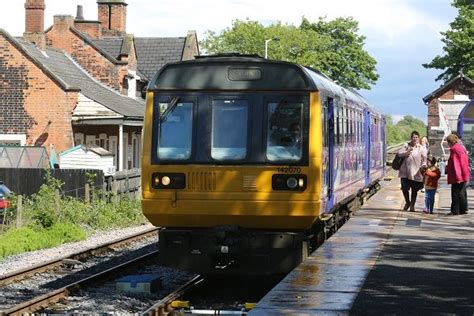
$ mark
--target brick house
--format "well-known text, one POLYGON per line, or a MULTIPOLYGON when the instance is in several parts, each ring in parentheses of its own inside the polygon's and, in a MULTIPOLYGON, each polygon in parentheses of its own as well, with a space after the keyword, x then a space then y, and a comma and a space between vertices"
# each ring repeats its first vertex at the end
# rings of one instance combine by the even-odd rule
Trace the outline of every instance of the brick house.
MULTIPOLYGON (((428 120, 427 133, 430 145, 430 151, 436 156, 443 156, 443 151, 441 144, 445 133, 453 132, 457 132, 457 123, 460 112, 469 101, 474 98, 474 81, 462 74, 459 75, 450 80, 440 87, 423 98, 424 103, 428 106, 428 120)), ((442 145, 447 148, 446 144, 442 145)))
POLYGON ((140 151, 144 109, 143 90, 151 77, 165 63, 194 58, 199 53, 195 32, 189 32, 185 38, 138 38, 126 33, 126 3, 122 0, 97 0, 99 21, 83 20, 82 7, 78 6, 77 16, 56 15, 52 26, 44 31, 44 0, 25 0, 25 31, 22 38, 14 38, 0 28, 0 143, 53 146, 59 152, 80 144, 93 144, 101 146, 115 154, 114 162, 118 170, 140 167, 140 151))

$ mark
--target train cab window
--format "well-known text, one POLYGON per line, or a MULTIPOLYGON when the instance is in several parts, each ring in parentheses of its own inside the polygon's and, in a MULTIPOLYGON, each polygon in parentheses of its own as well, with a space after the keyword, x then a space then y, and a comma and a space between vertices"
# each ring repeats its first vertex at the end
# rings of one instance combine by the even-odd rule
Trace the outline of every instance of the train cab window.
POLYGON ((192 135, 193 125, 193 103, 189 102, 179 102, 179 98, 175 98, 166 103, 162 102, 159 103, 160 117, 160 126, 157 150, 158 158, 162 160, 186 160, 190 158, 191 154, 192 135))
POLYGON ((287 102, 283 103, 274 103, 270 102, 267 107, 268 114, 267 129, 267 146, 266 155, 269 161, 299 161, 302 157, 302 130, 303 104, 287 102))
POLYGON ((248 104, 247 100, 213 100, 212 105, 212 134, 211 157, 216 160, 241 160, 246 158, 247 154, 247 141, 248 119, 248 104))

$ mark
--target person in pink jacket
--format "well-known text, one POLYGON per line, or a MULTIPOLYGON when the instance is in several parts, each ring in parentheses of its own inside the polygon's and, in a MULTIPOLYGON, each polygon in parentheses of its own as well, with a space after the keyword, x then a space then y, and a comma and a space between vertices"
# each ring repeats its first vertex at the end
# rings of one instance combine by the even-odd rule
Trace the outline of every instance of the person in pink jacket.
POLYGON ((447 215, 455 215, 466 214, 468 211, 467 190, 466 192, 467 185, 470 179, 470 174, 469 161, 466 150, 461 144, 458 136, 454 134, 450 134, 447 138, 447 141, 450 147, 450 155, 447 167, 447 178, 448 184, 451 184, 451 196, 452 200, 451 207, 451 212, 447 215))

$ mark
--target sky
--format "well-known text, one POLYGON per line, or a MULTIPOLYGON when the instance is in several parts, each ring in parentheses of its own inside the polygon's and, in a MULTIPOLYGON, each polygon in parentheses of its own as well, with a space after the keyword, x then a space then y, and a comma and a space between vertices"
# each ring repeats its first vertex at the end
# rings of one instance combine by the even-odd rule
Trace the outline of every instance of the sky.
MULTIPOLYGON (((331 20, 337 17, 352 17, 359 22, 359 34, 366 37, 364 49, 377 60, 377 71, 380 77, 376 84, 369 90, 360 91, 373 105, 385 114, 392 115, 395 121, 406 115, 411 115, 427 122, 427 108, 421 99, 441 86, 443 82, 434 80, 442 71, 422 68, 421 64, 428 63, 437 55, 443 54, 440 32, 446 31, 458 13, 449 0, 333 0, 329 1, 313 0, 204 0, 197 1, 183 0, 127 0, 127 32, 139 36, 168 37, 185 37, 188 30, 196 30, 199 40, 204 39, 208 30, 219 32, 231 26, 233 20, 255 20, 267 25, 277 22, 299 25, 303 16, 315 23, 319 17, 324 16, 331 20)), ((45 29, 53 24, 53 15, 76 15, 76 5, 83 5, 85 20, 97 20, 97 7, 96 0, 45 0, 45 29)), ((15 36, 21 36, 24 30, 24 0, 3 1, 0 13, 0 27, 15 36)))

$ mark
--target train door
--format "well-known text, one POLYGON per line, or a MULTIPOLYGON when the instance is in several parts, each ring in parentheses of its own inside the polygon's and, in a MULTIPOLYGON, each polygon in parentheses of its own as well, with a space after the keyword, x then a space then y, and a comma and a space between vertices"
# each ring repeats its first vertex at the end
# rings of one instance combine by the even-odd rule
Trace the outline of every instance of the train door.
POLYGON ((386 121, 385 117, 382 117, 381 120, 381 139, 382 145, 381 143, 382 151, 382 157, 383 175, 385 175, 385 170, 386 158, 386 121))
POLYGON ((370 178, 371 146, 371 136, 372 132, 371 127, 372 129, 371 120, 371 114, 369 110, 365 109, 364 112, 364 132, 365 154, 364 168, 365 172, 365 186, 368 186, 370 182, 370 178))
POLYGON ((327 198, 328 200, 326 210, 327 211, 331 210, 334 204, 334 183, 335 171, 334 167, 335 163, 335 152, 334 148, 335 144, 334 121, 334 99, 329 97, 327 99, 327 109, 324 111, 327 112, 327 116, 325 118, 326 142, 328 149, 327 174, 326 172, 327 194, 327 198))

